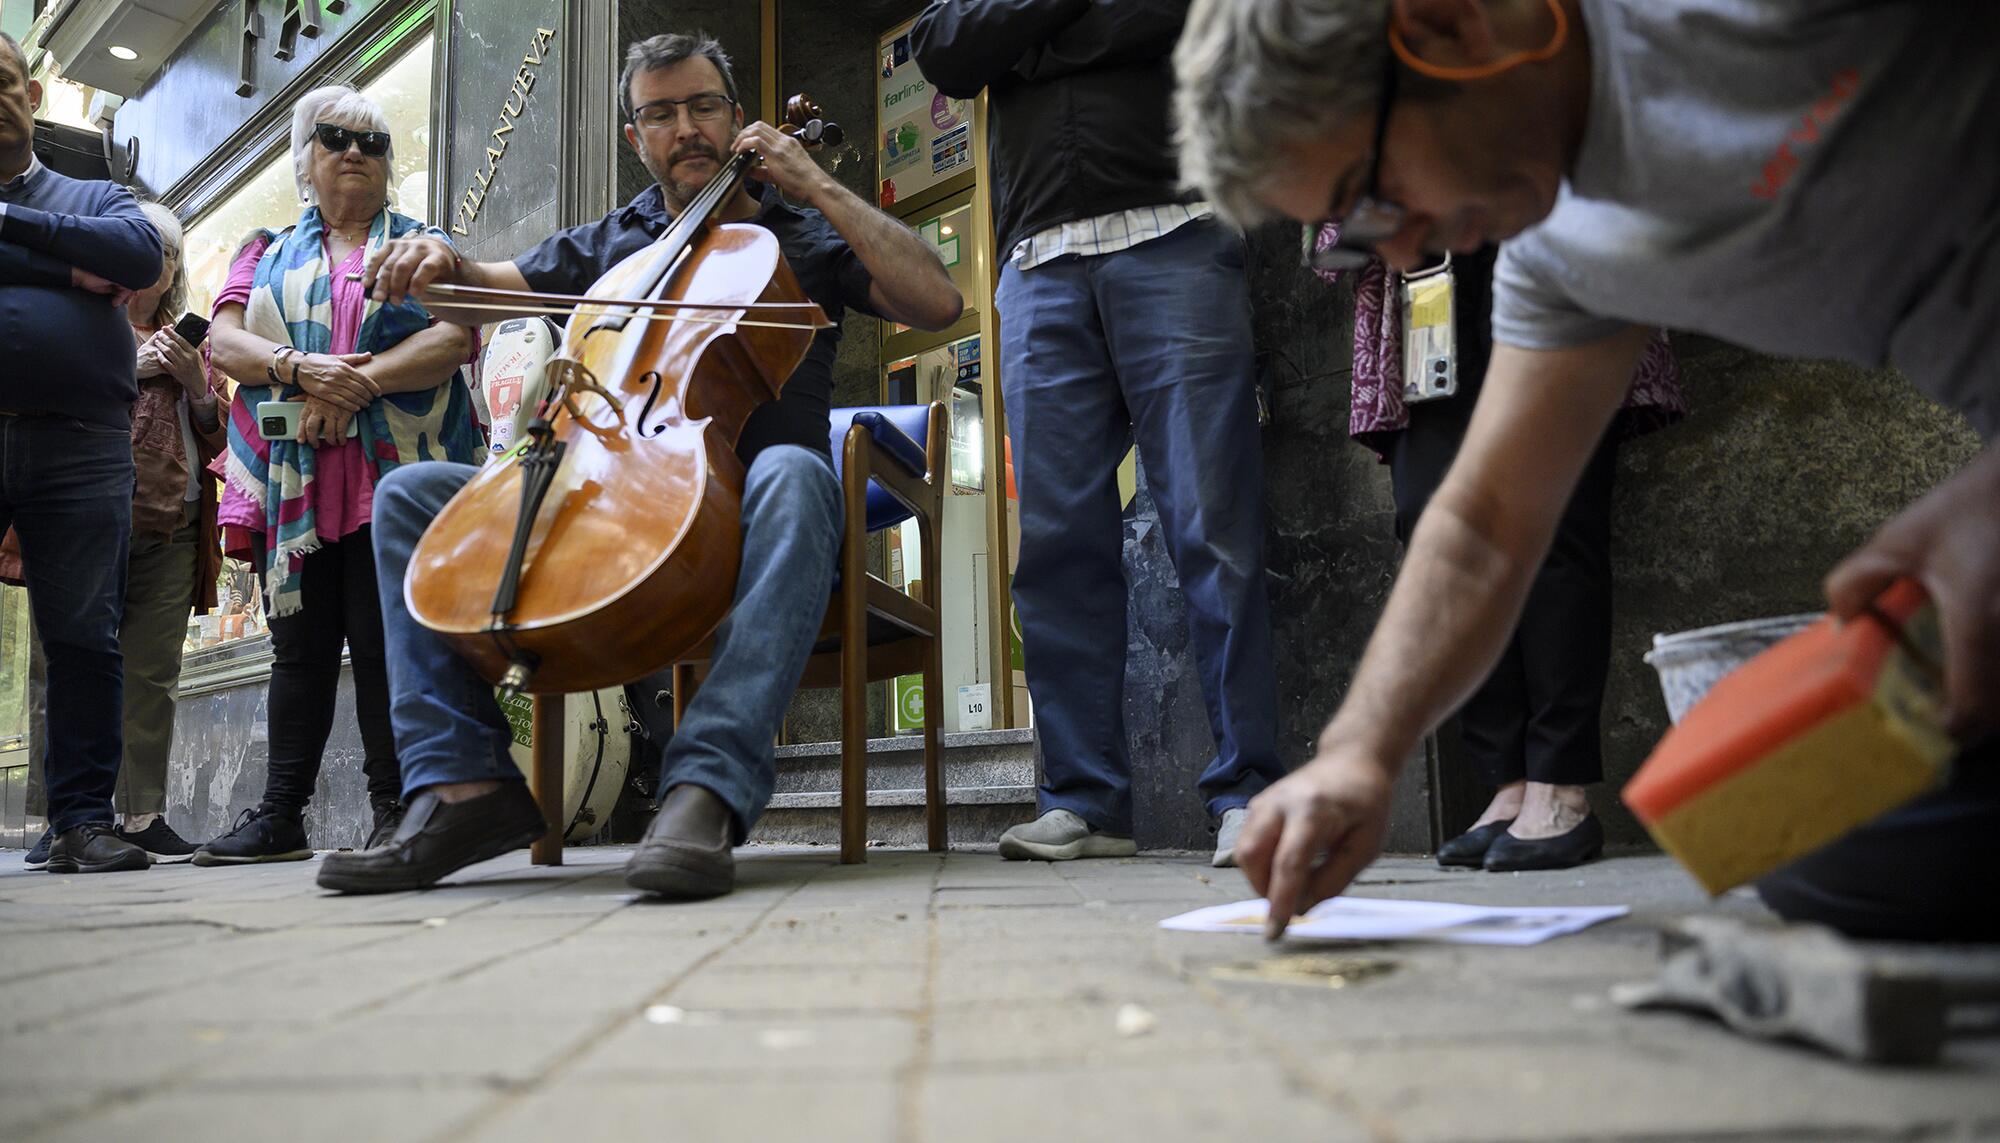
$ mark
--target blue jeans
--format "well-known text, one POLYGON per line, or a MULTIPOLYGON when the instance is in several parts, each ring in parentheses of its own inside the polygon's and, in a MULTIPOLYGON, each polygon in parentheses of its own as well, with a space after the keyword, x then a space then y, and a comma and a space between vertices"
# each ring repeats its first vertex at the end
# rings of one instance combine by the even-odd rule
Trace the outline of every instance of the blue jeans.
POLYGON ((135 475, 129 431, 65 417, 0 417, 0 531, 11 525, 19 537, 32 614, 47 661, 46 742, 41 745, 50 826, 57 834, 87 823, 110 823, 122 752, 123 666, 118 634, 125 597, 135 475))
MULTIPOLYGON (((775 738, 828 607, 842 531, 842 502, 830 462, 821 453, 795 446, 775 446, 759 452, 747 472, 742 513, 744 551, 731 612, 716 631, 710 670, 664 755, 661 789, 688 782, 711 790, 735 811, 740 841, 764 810, 775 783, 775 738)), ((513 737, 490 686, 438 636, 409 616, 401 591, 411 554, 424 530, 445 504, 478 471, 470 466, 435 462, 403 466, 385 477, 375 494, 374 541, 383 605, 391 706, 406 799, 427 786, 440 783, 523 778, 508 752, 513 737)))
POLYGON ((1189 628, 1217 751, 1198 783, 1212 815, 1240 806, 1285 773, 1276 755, 1276 684, 1264 556, 1263 468, 1256 412, 1251 322, 1242 238, 1205 219, 1126 251, 1091 257, 1064 257, 1027 270, 1005 266, 996 299, 1003 320, 1002 383, 1020 495, 1020 559, 1013 584, 1043 760, 1040 808, 1073 810, 1096 828, 1129 835, 1133 823, 1130 765, 1122 714, 1127 639, 1122 516, 1115 469, 1135 435, 1187 603, 1189 628))

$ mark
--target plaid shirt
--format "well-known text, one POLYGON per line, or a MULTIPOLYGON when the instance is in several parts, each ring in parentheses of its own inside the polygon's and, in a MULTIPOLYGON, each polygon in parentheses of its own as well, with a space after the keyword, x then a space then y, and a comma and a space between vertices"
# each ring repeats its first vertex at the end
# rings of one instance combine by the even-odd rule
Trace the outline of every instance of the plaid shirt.
POLYGON ((1194 220, 1212 216, 1212 207, 1204 201, 1186 204, 1170 203, 1066 222, 1034 234, 1016 244, 1009 259, 1018 270, 1030 269, 1065 255, 1094 256, 1125 250, 1163 236, 1194 220))

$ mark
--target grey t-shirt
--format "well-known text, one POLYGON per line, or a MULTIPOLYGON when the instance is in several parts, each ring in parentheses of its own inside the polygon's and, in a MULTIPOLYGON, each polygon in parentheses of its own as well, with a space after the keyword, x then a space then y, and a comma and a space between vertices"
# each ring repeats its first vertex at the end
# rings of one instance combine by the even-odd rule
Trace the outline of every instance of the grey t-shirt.
POLYGON ((1560 348, 1598 340, 1633 322, 1699 331, 1766 352, 1899 366, 1925 393, 1965 414, 1988 440, 2000 433, 2000 2, 1975 0, 1581 0, 1591 41, 1592 99, 1583 145, 1550 217, 1504 246, 1495 274, 1494 340, 1525 348, 1560 348))

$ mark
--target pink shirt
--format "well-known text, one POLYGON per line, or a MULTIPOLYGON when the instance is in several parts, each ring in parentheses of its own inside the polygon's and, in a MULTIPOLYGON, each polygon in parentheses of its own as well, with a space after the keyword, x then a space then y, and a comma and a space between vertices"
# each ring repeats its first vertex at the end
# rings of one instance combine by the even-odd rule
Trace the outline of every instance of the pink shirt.
MULTIPOLYGON (((314 478, 307 495, 315 515, 315 529, 322 542, 341 540, 369 523, 372 517, 374 468, 365 458, 359 437, 316 449, 314 478)), ((362 284, 347 277, 361 270, 366 248, 358 247, 332 272, 331 354, 354 353, 367 303, 362 284)), ((230 483, 225 485, 218 516, 224 528, 224 550, 233 557, 249 559, 249 532, 262 533, 268 528, 264 511, 230 483)), ((212 310, 218 311, 227 304, 248 305, 256 268, 270 241, 261 237, 250 244, 236 260, 212 310)), ((240 424, 254 429, 254 423, 246 418, 240 424)))

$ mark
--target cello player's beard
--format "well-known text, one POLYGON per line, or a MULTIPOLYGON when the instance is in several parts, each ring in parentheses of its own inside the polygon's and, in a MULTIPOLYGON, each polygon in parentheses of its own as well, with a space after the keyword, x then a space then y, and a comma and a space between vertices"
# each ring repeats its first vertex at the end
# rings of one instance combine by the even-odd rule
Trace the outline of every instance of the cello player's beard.
POLYGON ((678 213, 709 184, 722 167, 722 159, 716 150, 705 141, 698 141, 677 149, 663 162, 658 161, 649 153, 642 154, 642 160, 648 171, 662 188, 669 205, 678 213), (698 157, 710 159, 714 165, 696 180, 676 178, 674 174, 676 167, 688 159, 698 157))

